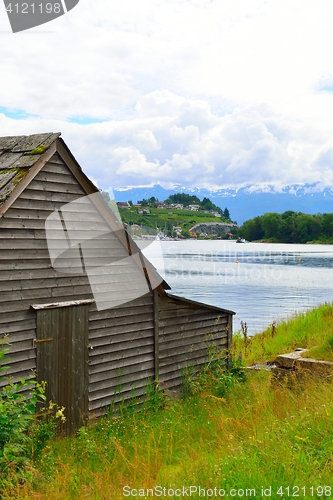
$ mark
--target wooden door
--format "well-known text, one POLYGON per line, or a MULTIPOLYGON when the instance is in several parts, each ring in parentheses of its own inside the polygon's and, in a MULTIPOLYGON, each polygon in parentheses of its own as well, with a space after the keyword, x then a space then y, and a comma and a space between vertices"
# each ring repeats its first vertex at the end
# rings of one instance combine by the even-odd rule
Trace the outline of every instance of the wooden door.
POLYGON ((88 318, 89 310, 87 304, 71 306, 37 310, 37 336, 36 340, 37 368, 37 381, 47 381, 46 393, 47 399, 65 407, 66 422, 62 427, 65 434, 70 434, 79 428, 88 413, 88 318))

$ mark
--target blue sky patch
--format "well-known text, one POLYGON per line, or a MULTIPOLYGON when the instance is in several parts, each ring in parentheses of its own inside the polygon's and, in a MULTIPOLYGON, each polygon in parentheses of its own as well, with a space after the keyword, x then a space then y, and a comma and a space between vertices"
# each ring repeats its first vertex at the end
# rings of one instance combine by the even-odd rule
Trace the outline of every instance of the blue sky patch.
POLYGON ((21 120, 29 118, 33 116, 38 116, 29 114, 22 110, 17 109, 13 109, 0 106, 0 113, 4 115, 9 118, 17 120, 21 120))
POLYGON ((328 84, 330 85, 327 85, 320 87, 319 91, 324 92, 333 92, 333 84, 328 84))
POLYGON ((97 123, 101 123, 107 120, 103 119, 95 119, 90 117, 80 116, 75 116, 68 119, 68 120, 70 123, 74 123, 82 125, 85 125, 97 123))

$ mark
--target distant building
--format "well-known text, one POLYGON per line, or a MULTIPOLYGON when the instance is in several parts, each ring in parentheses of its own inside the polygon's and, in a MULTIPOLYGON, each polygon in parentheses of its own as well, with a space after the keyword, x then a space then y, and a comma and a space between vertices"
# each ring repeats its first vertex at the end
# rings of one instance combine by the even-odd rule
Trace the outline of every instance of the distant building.
POLYGON ((189 210, 198 211, 200 207, 198 206, 200 205, 190 204, 188 207, 189 210))

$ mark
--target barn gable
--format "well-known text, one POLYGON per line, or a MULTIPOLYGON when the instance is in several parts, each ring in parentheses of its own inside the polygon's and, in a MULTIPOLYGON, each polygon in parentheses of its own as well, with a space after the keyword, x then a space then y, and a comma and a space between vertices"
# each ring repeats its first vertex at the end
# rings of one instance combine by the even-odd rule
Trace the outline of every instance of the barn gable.
MULTIPOLYGON (((94 246, 86 249, 96 261, 117 259, 136 258, 146 284, 146 293, 126 302, 126 290, 119 285, 109 295, 120 297, 124 294, 123 303, 108 309, 98 308, 87 273, 81 269, 62 272, 52 266, 46 238, 45 221, 55 211, 60 211, 65 205, 88 195, 93 195, 99 191, 84 174, 59 134, 50 133, 0 138, 0 339, 7 335, 11 346, 9 356, 10 366, 7 372, 15 378, 28 376, 32 370, 37 370, 38 377, 48 381, 50 398, 67 408, 68 419, 67 432, 73 431, 87 414, 91 416, 103 414, 112 402, 143 394, 149 381, 161 379, 166 389, 179 386, 181 369, 188 363, 201 364, 206 358, 203 345, 213 341, 226 348, 231 345, 232 312, 179 298, 166 294, 169 288, 127 234, 121 230, 115 216, 103 200, 94 198, 93 209, 79 212, 78 228, 85 227, 89 219, 112 229, 94 246)), ((97 267, 97 282, 103 280, 97 267)), ((132 275, 132 287, 139 286, 132 275)))

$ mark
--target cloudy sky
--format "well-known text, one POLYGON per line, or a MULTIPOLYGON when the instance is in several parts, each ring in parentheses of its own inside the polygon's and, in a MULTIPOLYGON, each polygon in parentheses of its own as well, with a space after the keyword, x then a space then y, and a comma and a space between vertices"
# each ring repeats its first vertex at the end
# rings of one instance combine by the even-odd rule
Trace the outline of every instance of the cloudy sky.
POLYGON ((164 188, 177 184, 215 189, 219 187, 272 184, 278 189, 294 183, 316 183, 319 188, 333 185, 333 2, 326 0, 82 0, 66 15, 42 26, 20 33, 12 34, 3 1, 0 5, 0 136, 52 131, 59 131, 86 173, 103 189, 160 183, 164 188))

